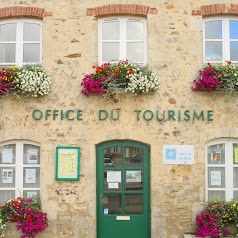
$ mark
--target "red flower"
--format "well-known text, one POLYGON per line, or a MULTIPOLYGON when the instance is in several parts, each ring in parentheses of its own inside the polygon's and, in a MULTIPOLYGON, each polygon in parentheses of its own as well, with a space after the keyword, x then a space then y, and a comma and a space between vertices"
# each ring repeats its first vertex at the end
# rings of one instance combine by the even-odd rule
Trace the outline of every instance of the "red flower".
POLYGON ((231 61, 227 61, 227 62, 230 66, 231 62, 231 61))
POLYGON ((117 70, 113 73, 116 75, 120 74, 119 73, 119 71, 117 70))
POLYGON ((127 73, 129 74, 133 74, 133 71, 131 70, 127 73))

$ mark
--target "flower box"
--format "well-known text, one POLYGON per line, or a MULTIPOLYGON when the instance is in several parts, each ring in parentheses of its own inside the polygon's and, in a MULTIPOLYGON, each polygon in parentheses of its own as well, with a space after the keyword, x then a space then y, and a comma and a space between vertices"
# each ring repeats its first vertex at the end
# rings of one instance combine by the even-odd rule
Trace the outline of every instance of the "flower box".
POLYGON ((151 92, 155 91, 159 88, 160 84, 159 80, 155 74, 147 67, 143 67, 143 68, 136 64, 128 61, 120 61, 117 63, 105 63, 100 66, 91 66, 96 71, 90 74, 86 74, 82 80, 81 86, 83 87, 82 94, 88 97, 90 93, 103 95, 103 98, 107 100, 110 99, 116 103, 119 101, 121 93, 130 92, 134 97, 138 94, 151 92))
POLYGON ((225 64, 219 63, 207 63, 200 71, 199 69, 199 74, 195 80, 192 82, 196 85, 192 87, 193 92, 194 91, 205 91, 209 92, 216 91, 226 91, 230 92, 230 93, 238 90, 238 66, 231 63, 231 61, 227 61, 225 64))

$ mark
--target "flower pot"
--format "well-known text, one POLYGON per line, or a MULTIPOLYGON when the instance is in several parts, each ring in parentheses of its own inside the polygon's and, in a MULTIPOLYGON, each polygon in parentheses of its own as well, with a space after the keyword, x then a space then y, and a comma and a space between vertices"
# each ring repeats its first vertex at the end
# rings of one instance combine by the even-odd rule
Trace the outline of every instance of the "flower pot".
POLYGON ((228 230, 229 234, 229 235, 233 235, 236 236, 237 234, 237 228, 235 224, 233 223, 231 223, 226 225, 225 224, 224 229, 228 230))
POLYGON ((11 216, 8 216, 9 221, 14 222, 16 222, 17 218, 17 215, 13 214, 9 215, 11 216))
POLYGON ((0 228, 0 237, 5 237, 4 232, 6 228, 2 228, 1 230, 0 228))

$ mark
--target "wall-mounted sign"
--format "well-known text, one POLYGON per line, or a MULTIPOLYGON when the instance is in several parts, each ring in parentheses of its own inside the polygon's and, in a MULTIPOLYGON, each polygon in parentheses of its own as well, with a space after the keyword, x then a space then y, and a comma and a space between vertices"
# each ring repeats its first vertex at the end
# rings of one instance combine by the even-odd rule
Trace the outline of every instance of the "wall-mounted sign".
POLYGON ((78 147, 63 146, 61 147, 57 147, 56 150, 56 180, 79 180, 80 162, 80 148, 78 147))
POLYGON ((192 145, 164 145, 163 148, 163 160, 164 164, 194 164, 194 146, 192 145))

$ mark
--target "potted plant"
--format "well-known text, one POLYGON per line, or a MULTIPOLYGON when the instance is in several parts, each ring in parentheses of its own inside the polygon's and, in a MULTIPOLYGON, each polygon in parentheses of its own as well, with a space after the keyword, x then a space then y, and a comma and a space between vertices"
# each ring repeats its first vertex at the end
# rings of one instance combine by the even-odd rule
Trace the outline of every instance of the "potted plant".
POLYGON ((35 237, 38 233, 43 232, 48 226, 48 221, 47 214, 43 212, 42 213, 41 207, 37 198, 27 198, 17 197, 19 198, 9 200, 4 204, 3 204, 1 209, 3 213, 6 217, 10 219, 11 218, 13 214, 15 216, 15 220, 17 223, 17 229, 22 231, 22 238, 30 237, 31 238, 35 237))
POLYGON ((197 78, 192 82, 196 85, 192 87, 193 92, 194 91, 205 91, 210 92, 220 90, 222 89, 231 93, 237 90, 238 88, 238 66, 231 63, 232 62, 227 60, 225 64, 219 63, 208 63, 200 70, 199 71, 197 78))
POLYGON ((97 94, 102 94, 105 100, 112 99, 116 103, 120 100, 120 96, 119 96, 121 92, 131 92, 135 96, 139 94, 158 90, 160 84, 159 80, 149 67, 143 67, 143 68, 136 64, 125 60, 127 61, 120 61, 117 63, 105 63, 100 66, 95 65, 91 67, 96 71, 90 74, 86 74, 82 80, 81 86, 83 87, 82 94, 88 97, 90 93, 97 94))
POLYGON ((10 66, 6 68, 1 68, 0 75, 0 96, 3 96, 13 94, 18 97, 26 97, 30 96, 35 97, 45 95, 49 92, 51 80, 50 75, 39 65, 26 65, 21 68, 14 66, 10 66))
POLYGON ((238 217, 238 202, 233 200, 229 202, 217 200, 213 200, 215 201, 208 202, 205 207, 196 217, 196 225, 194 234, 184 234, 184 238, 201 237, 211 238, 226 237, 237 237, 238 217))

